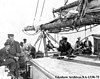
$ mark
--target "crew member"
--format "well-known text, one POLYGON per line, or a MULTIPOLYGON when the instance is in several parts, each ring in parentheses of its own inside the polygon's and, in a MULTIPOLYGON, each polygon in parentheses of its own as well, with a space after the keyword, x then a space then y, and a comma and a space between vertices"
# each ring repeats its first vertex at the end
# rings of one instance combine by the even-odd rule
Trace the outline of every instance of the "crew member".
POLYGON ((60 46, 59 47, 61 48, 59 48, 61 52, 60 56, 61 54, 61 56, 64 55, 68 56, 72 55, 73 51, 73 50, 70 43, 67 41, 67 37, 63 37, 61 41, 60 39, 60 46))
POLYGON ((75 44, 75 50, 74 48, 75 52, 74 54, 82 54, 83 44, 82 40, 81 42, 81 37, 76 38, 78 39, 75 44))
POLYGON ((92 53, 92 44, 90 40, 87 38, 89 37, 87 37, 84 42, 84 45, 83 54, 91 55, 92 53))
POLYGON ((48 44, 46 45, 48 52, 50 49, 54 51, 53 47, 54 48, 55 48, 53 44, 52 44, 50 40, 48 40, 48 44))
POLYGON ((6 46, 0 50, 0 61, 2 61, 1 65, 4 65, 8 67, 10 71, 8 75, 11 75, 9 76, 14 75, 14 72, 16 68, 16 62, 14 56, 11 54, 10 53, 9 49, 10 51, 10 43, 9 42, 5 42, 4 46, 6 46))
POLYGON ((19 76, 18 73, 19 64, 18 60, 20 56, 21 52, 20 46, 19 42, 15 41, 14 38, 14 34, 8 34, 8 37, 7 42, 11 43, 10 44, 10 48, 9 51, 10 55, 14 56, 14 58, 17 64, 17 67, 15 71, 15 76, 18 77, 19 76))

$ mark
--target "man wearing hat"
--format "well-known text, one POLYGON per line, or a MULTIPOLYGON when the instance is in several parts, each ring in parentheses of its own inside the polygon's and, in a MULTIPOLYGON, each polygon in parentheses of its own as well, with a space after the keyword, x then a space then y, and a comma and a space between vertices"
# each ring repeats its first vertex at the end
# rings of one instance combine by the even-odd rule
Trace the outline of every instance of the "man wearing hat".
POLYGON ((10 44, 10 54, 11 54, 16 57, 20 56, 21 51, 19 42, 15 41, 14 38, 14 34, 8 34, 8 37, 7 42, 11 43, 10 44))
MULTIPOLYGON (((20 46, 19 42, 15 41, 14 38, 14 34, 8 34, 8 37, 7 42, 11 43, 10 44, 10 47, 9 51, 10 55, 12 55, 17 63, 17 67, 19 67, 18 60, 20 56, 21 52, 20 46)), ((15 72, 15 76, 18 76, 17 71, 18 70, 14 70, 17 72, 15 72)))
POLYGON ((9 42, 5 42, 4 46, 6 46, 0 50, 0 57, 1 65, 4 65, 8 67, 10 71, 9 74, 9 75, 13 75, 14 73, 14 71, 16 67, 16 63, 14 59, 14 56, 11 55, 9 51, 10 49, 10 43, 9 42))
POLYGON ((60 42, 59 46, 61 54, 60 53, 61 57, 63 55, 67 55, 68 56, 72 54, 71 48, 72 50, 71 44, 67 41, 67 37, 62 37, 62 41, 61 39, 60 42))

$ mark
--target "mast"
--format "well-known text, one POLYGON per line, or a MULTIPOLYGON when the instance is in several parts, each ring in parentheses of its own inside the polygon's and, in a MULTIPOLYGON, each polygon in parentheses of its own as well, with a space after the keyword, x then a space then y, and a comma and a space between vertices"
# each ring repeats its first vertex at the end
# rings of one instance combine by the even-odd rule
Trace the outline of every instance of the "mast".
POLYGON ((44 53, 45 55, 43 56, 48 56, 47 50, 46 47, 46 35, 44 31, 43 32, 43 39, 44 49, 44 53))

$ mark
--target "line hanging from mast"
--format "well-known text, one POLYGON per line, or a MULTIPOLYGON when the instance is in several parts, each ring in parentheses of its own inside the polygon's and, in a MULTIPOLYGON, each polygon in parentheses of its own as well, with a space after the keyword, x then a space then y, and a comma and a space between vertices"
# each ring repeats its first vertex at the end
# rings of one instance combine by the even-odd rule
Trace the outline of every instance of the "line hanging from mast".
POLYGON ((33 22, 33 25, 37 14, 37 13, 39 2, 39 0, 37 2, 37 4, 35 14, 33 22))
POLYGON ((39 21, 40 23, 41 19, 43 13, 45 2, 45 0, 44 0, 41 12, 39 21))

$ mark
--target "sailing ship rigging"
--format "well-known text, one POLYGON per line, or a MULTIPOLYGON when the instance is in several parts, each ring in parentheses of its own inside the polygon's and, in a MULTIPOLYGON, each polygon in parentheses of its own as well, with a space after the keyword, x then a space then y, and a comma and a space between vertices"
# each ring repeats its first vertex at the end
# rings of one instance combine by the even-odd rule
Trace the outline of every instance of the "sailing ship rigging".
MULTIPOLYGON (((100 14, 100 0, 78 0, 69 4, 67 4, 57 9, 53 9, 52 14, 53 12, 54 20, 51 21, 47 23, 43 24, 42 24, 38 26, 40 28, 37 30, 33 27, 35 26, 28 26, 24 28, 24 32, 31 31, 29 30, 34 30, 36 33, 41 32, 55 33, 53 34, 57 33, 66 34, 71 34, 83 31, 87 32, 85 31, 89 29, 90 29, 91 32, 91 29, 99 25, 100 23, 100 18, 99 20, 100 14), (81 27, 86 27, 82 30, 79 29, 81 28, 83 28, 81 27), (76 30, 76 32, 71 32, 69 31, 74 31, 72 30, 76 30), (55 17, 55 14, 59 15, 57 16, 59 17, 55 17), (96 3, 98 4, 95 4, 96 3)), ((40 16, 42 17, 43 10, 45 3, 45 2, 44 0, 42 9, 41 14, 40 16)), ((37 9, 36 7, 36 11, 37 13, 37 9)), ((85 35, 86 37, 86 32, 85 35)), ((37 4, 38 6, 38 3, 37 4)))

